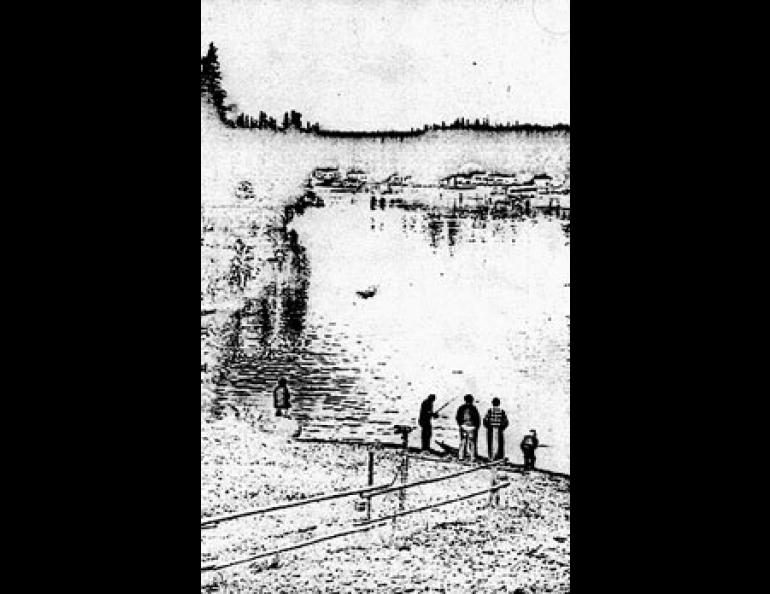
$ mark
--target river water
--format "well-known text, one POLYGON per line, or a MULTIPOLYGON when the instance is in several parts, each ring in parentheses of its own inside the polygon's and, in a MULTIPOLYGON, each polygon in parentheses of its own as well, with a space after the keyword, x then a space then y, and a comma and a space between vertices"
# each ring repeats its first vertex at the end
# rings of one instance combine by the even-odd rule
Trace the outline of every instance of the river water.
MULTIPOLYGON (((272 389, 279 377, 287 377, 293 396, 294 411, 307 436, 398 442, 393 424, 414 425, 421 401, 430 393, 437 394, 437 407, 450 402, 434 425, 434 438, 456 446, 458 439, 454 415, 465 393, 474 394, 482 416, 497 395, 512 422, 507 432, 507 456, 520 462, 518 443, 525 433, 535 428, 546 447, 538 452, 538 466, 569 473, 570 413, 570 246, 564 221, 547 217, 517 219, 397 208, 372 208, 365 196, 337 199, 323 208, 309 210, 289 224, 298 241, 281 250, 262 273, 269 280, 245 298, 245 308, 218 313, 205 333, 213 355, 209 388, 214 397, 208 405, 212 415, 272 413, 272 389), (375 296, 364 299, 356 292, 376 287, 375 296)), ((419 445, 418 429, 410 442, 419 445)))

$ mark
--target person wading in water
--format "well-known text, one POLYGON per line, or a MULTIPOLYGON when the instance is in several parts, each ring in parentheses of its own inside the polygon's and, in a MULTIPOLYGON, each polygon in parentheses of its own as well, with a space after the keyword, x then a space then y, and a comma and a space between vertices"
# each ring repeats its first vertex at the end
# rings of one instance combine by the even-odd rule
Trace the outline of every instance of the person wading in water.
POLYGON ((506 413, 500 407, 501 402, 498 397, 492 400, 492 407, 486 414, 483 423, 487 430, 487 440, 489 457, 490 461, 501 460, 505 458, 504 447, 504 432, 507 428, 509 424, 506 413))
POLYGON ((291 407, 290 399, 291 395, 287 385, 287 381, 285 378, 281 378, 273 392, 274 401, 274 405, 277 417, 288 416, 288 412, 291 407))

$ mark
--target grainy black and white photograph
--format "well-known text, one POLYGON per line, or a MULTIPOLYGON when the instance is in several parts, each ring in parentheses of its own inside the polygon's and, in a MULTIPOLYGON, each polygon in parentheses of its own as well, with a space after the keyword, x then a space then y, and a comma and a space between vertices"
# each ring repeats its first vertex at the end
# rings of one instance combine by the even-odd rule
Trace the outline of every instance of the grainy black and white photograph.
POLYGON ((570 128, 570 0, 293 0, 201 0, 201 593, 379 592, 510 593, 570 592, 570 262, 571 228, 570 128))

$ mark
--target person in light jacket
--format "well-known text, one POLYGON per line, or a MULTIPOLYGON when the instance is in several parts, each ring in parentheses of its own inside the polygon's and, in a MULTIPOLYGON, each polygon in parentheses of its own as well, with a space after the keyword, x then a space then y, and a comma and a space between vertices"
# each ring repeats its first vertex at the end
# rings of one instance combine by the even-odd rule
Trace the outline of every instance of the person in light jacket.
POLYGON ((506 413, 500 407, 501 402, 499 398, 492 399, 492 408, 487 411, 483 422, 484 426, 487 430, 487 440, 489 460, 493 461, 505 459, 504 432, 509 425, 506 413))

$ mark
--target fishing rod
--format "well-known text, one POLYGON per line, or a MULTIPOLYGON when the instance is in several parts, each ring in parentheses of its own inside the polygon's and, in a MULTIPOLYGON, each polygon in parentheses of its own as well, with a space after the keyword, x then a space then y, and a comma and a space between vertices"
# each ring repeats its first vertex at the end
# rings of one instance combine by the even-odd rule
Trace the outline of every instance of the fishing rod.
POLYGON ((456 397, 451 399, 434 412, 434 414, 437 414, 442 411, 442 410, 448 406, 458 398, 459 397, 456 397))

